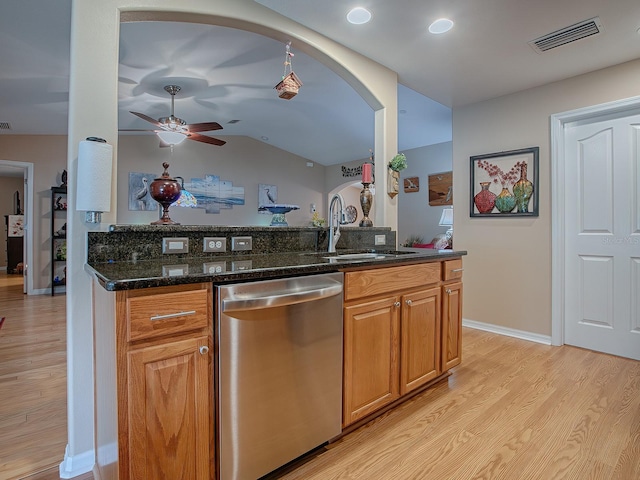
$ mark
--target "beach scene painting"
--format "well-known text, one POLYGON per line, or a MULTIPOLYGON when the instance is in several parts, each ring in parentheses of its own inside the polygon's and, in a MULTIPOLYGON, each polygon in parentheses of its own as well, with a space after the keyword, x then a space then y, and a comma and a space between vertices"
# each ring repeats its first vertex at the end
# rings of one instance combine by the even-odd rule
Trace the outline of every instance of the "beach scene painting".
POLYGON ((245 205, 245 194, 244 187, 238 186, 234 186, 232 181, 226 180, 221 180, 219 176, 215 175, 205 175, 204 178, 192 178, 189 183, 185 183, 184 188, 192 194, 197 200, 197 208, 205 209, 205 212, 211 214, 219 214, 221 210, 230 209, 237 205, 245 205))

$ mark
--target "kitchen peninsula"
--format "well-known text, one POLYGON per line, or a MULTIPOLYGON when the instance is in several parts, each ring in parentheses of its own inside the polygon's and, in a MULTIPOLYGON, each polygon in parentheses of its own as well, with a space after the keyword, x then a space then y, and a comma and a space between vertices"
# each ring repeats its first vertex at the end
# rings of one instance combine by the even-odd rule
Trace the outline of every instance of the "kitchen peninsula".
POLYGON ((302 227, 112 226, 109 232, 89 233, 87 269, 94 273, 94 304, 97 464, 103 479, 160 478, 160 474, 174 478, 217 479, 216 465, 220 465, 220 423, 217 415, 219 337, 216 321, 216 287, 223 285, 335 273, 343 277, 342 430, 343 435, 416 393, 448 377, 450 369, 461 361, 462 256, 467 252, 430 250, 405 252, 395 250, 396 233, 387 228, 344 228, 335 253, 327 254, 327 229, 302 227), (173 247, 179 253, 165 253, 173 247))

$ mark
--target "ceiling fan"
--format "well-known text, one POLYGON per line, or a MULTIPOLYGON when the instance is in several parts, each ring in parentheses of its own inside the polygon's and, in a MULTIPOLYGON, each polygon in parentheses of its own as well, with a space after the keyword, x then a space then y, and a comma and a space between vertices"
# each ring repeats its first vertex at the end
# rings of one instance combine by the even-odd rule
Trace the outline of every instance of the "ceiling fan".
POLYGON ((218 122, 209 122, 189 124, 174 115, 174 102, 175 96, 182 88, 176 85, 168 85, 163 88, 171 95, 171 112, 169 117, 162 117, 156 120, 142 113, 130 111, 133 114, 144 120, 145 120, 158 127, 158 130, 153 130, 159 137, 161 141, 160 147, 165 147, 178 144, 187 139, 220 146, 224 145, 226 142, 222 140, 197 133, 202 132, 222 129, 223 128, 218 122))

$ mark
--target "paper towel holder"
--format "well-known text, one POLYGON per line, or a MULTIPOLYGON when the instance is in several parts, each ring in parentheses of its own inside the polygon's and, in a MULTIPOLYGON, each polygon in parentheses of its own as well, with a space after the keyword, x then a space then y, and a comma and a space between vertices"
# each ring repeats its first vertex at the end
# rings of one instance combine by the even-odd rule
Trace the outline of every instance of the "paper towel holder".
MULTIPOLYGON (((78 194, 76 204, 76 209, 80 211, 85 211, 85 223, 101 223, 101 212, 109 211, 111 184, 111 172, 112 164, 111 151, 109 151, 109 156, 107 169, 108 173, 108 178, 98 178, 100 169, 96 166, 97 162, 104 162, 104 158, 99 158, 99 154, 81 149, 78 159, 78 172, 77 181, 78 185, 89 185, 90 188, 78 189, 78 194)), ((108 145, 105 139, 91 136, 86 138, 86 142, 94 142, 108 145)))

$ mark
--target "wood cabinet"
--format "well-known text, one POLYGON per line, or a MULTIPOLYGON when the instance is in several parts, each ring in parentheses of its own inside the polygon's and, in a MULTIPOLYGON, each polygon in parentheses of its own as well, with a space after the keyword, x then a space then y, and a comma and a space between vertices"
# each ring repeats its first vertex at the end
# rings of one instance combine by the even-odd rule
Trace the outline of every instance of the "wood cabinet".
POLYGON ((390 403, 399 397, 398 343, 399 321, 399 301, 397 296, 390 296, 346 306, 344 310, 344 357, 343 398, 343 427, 390 403))
POLYGON ((214 463, 214 443, 212 361, 212 289, 209 283, 116 292, 116 327, 118 370, 118 405, 119 480, 151 479, 210 480, 215 478, 214 463))
POLYGON ((441 287, 437 287, 421 290, 402 296, 401 305, 402 318, 401 325, 401 337, 400 350, 401 354, 400 371, 400 394, 404 395, 420 387, 438 376, 442 372, 440 360, 441 304, 441 287))
POLYGON ((344 345, 344 379, 343 428, 375 412, 443 375, 446 371, 461 361, 461 303, 462 299, 461 260, 455 259, 452 263, 438 262, 345 272, 344 345))

